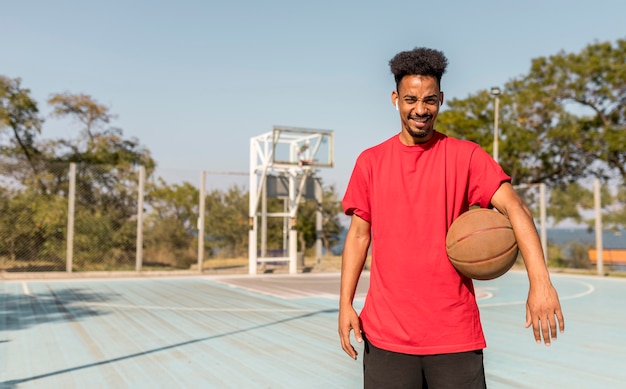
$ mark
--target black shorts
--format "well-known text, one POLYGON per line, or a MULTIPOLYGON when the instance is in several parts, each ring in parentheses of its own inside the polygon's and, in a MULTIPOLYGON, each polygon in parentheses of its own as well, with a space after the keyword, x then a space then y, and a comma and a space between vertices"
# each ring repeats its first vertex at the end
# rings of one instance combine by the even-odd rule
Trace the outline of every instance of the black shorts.
POLYGON ((375 347, 365 339, 365 346, 363 362, 364 372, 364 389, 390 389, 394 388, 429 389, 486 389, 482 350, 457 353, 433 355, 414 355, 391 352, 375 347))

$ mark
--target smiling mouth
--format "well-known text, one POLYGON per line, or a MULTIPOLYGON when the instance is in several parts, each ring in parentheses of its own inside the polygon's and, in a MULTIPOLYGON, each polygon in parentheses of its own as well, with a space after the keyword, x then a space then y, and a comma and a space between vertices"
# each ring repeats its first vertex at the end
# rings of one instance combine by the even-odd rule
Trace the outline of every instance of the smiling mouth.
POLYGON ((430 118, 429 114, 425 116, 410 116, 409 119, 417 123, 426 123, 430 118))

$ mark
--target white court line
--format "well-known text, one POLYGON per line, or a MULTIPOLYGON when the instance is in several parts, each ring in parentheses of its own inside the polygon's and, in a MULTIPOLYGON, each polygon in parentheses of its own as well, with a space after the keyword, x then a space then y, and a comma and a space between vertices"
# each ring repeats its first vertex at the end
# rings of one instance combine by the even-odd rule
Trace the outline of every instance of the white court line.
MULTIPOLYGON (((175 307, 125 304, 103 303, 75 301, 64 302, 73 305, 101 306, 102 307, 134 309, 158 310, 181 311, 216 312, 311 312, 316 311, 309 309, 297 309, 285 308, 281 309, 265 308, 239 308, 175 307)), ((322 297, 331 298, 339 298, 335 295, 326 293, 295 293, 288 297, 283 294, 272 293, 265 290, 261 291, 257 289, 228 283, 222 281, 221 284, 234 288, 241 289, 256 293, 259 293, 283 299, 288 298, 322 297)), ((587 287, 585 291, 570 296, 560 297, 560 301, 580 298, 594 293, 595 287, 589 283, 577 280, 573 280, 587 287)), ((480 307, 489 307, 519 305, 523 305, 527 301, 510 301, 512 302, 486 303, 479 304, 480 307)), ((494 293, 487 291, 490 288, 482 288, 478 287, 476 292, 481 292, 482 296, 477 294, 477 300, 481 301, 491 299, 494 293)), ((28 296, 33 296, 25 281, 21 281, 23 293, 28 296)), ((355 302, 366 299, 363 297, 359 298, 355 296, 355 302)), ((35 280, 42 282, 50 282, 50 280, 35 280)), ((245 278, 250 276, 244 276, 240 278, 245 278)))
POLYGON ((316 309, 281 308, 221 308, 199 307, 182 307, 160 306, 126 304, 106 303, 75 301, 64 301, 65 304, 70 305, 97 306, 102 307, 117 308, 136 309, 170 311, 187 311, 210 312, 316 312, 320 310, 316 309))
POLYGON ((493 297, 493 293, 480 288, 476 288, 475 292, 476 294, 476 300, 479 301, 483 300, 487 300, 493 297))
POLYGON ((22 281, 22 289, 25 295, 30 296, 32 295, 30 291, 26 282, 22 281))
MULTIPOLYGON (((318 310, 290 308, 233 308, 183 307, 154 306, 146 305, 121 304, 109 303, 84 302, 65 302, 74 305, 79 305, 96 306, 114 308, 139 309, 152 310, 183 311, 212 312, 314 312, 318 310)), ((578 294, 559 298, 562 300, 569 300, 583 297, 592 294, 595 290, 594 286, 585 282, 577 281, 588 289, 578 294)), ((499 306, 522 305, 527 301, 514 301, 512 302, 507 302, 480 304, 480 307, 494 307, 499 306)), ((483 295, 477 300, 486 300, 493 297, 493 292, 482 290, 483 295)), ((27 285, 23 282, 24 293, 30 295, 27 285)), ((326 297, 336 297, 336 296, 327 294, 326 297)))
POLYGON ((560 300, 567 300, 574 299, 586 296, 591 294, 595 291, 595 287, 594 286, 590 284, 585 282, 579 281, 581 284, 585 285, 588 289, 585 291, 578 294, 573 295, 560 298, 560 300))
MULTIPOLYGON (((158 306, 108 303, 84 302, 68 302, 69 304, 76 305, 98 306, 102 307, 134 309, 156 310, 179 311, 217 312, 312 312, 316 310, 308 309, 286 308, 223 308, 195 307, 180 307, 158 306)), ((595 290, 593 285, 580 281, 580 283, 587 287, 587 290, 577 294, 560 298, 560 300, 568 300, 583 297, 592 294, 595 290)), ((525 301, 514 301, 512 302, 507 302, 480 304, 480 307, 492 307, 499 306, 522 305, 526 303, 525 301)), ((477 300, 486 300, 493 297, 493 292, 481 290, 482 296, 477 300)), ((326 297, 336 297, 336 296, 327 294, 326 297)))
POLYGON ((259 280, 262 282, 266 282, 286 284, 299 284, 308 283, 312 284, 329 283, 339 283, 339 279, 327 277, 325 279, 307 278, 297 278, 292 278, 275 279, 265 278, 259 280))
MULTIPOLYGON (((569 296, 559 297, 559 300, 563 301, 564 300, 568 300, 580 298, 591 294, 595 291, 595 287, 588 283, 581 281, 576 281, 585 286, 588 289, 580 293, 569 296)), ((526 304, 526 301, 514 301, 512 302, 491 303, 485 304, 480 304, 479 307, 492 307, 501 306, 518 305, 522 305, 526 304)))

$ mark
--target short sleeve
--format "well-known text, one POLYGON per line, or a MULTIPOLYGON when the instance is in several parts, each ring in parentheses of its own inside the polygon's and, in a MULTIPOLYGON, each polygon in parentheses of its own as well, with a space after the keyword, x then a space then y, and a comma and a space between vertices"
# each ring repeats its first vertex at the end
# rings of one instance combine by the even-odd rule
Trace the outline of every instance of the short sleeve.
POLYGON ((500 186, 505 182, 511 182, 511 178, 506 174, 498 163, 487 153, 482 148, 477 147, 472 154, 470 164, 469 181, 469 199, 470 205, 478 205, 484 208, 490 207, 491 199, 500 186))
POLYGON ((367 160, 362 154, 357 160, 349 181, 342 203, 343 210, 346 215, 350 216, 354 214, 366 221, 371 223, 371 215, 369 191, 370 179, 370 175, 366 172, 370 169, 367 169, 367 160))

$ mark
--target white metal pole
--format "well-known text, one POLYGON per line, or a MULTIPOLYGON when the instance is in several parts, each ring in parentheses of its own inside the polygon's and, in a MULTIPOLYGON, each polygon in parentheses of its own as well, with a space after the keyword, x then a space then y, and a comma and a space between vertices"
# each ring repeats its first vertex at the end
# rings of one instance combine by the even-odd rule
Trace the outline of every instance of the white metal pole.
POLYGON ((296 201, 296 172, 292 170, 289 173, 289 212, 291 216, 288 242, 289 252, 289 273, 294 275, 297 271, 297 231, 295 210, 297 206, 296 201))
POLYGON ((198 271, 202 274, 203 268, 205 228, 206 189, 206 171, 201 171, 200 180, 199 202, 198 229, 198 244, 197 265, 198 271))
POLYGON ((139 170, 138 195, 137 222, 136 252, 136 271, 139 272, 142 270, 143 252, 143 222, 144 200, 145 174, 145 167, 140 165, 139 170))
POLYGON ((66 270, 69 274, 72 272, 73 262, 73 254, 74 232, 75 210, 76 175, 76 163, 72 162, 69 167, 69 179, 68 202, 68 217, 66 251, 66 270))
POLYGON ((494 134, 493 153, 493 157, 496 162, 499 162, 499 141, 498 143, 499 133, 498 125, 499 119, 499 99, 498 95, 495 96, 494 117, 494 134))
POLYGON ((314 180, 315 188, 316 210, 316 253, 317 267, 320 268, 321 266, 322 250, 323 220, 322 208, 323 202, 323 191, 322 187, 321 182, 313 177, 309 178, 314 180))
POLYGON ((261 257, 267 257, 267 236, 268 220, 267 195, 268 195, 267 191, 268 181, 266 176, 266 180, 262 180, 261 185, 263 185, 261 192, 261 242, 261 257))
MULTIPOLYGON (((290 218, 286 216, 283 219, 283 246, 282 244, 283 254, 281 255, 286 255, 283 253, 288 253, 288 244, 290 225, 290 218)), ((284 199, 283 200, 283 211, 285 215, 289 215, 289 199, 288 197, 284 199)))
POLYGON ((597 261, 597 274, 601 276, 604 275, 603 262, 603 243, 602 228, 603 230, 602 221, 601 209, 600 186, 600 181, 596 178, 594 181, 594 198, 595 220, 596 245, 597 261))
POLYGON ((249 275, 257 275, 257 235, 256 231, 257 223, 256 219, 257 197, 257 178, 256 167, 257 157, 254 137, 250 139, 250 144, 249 189, 249 270, 249 275))

